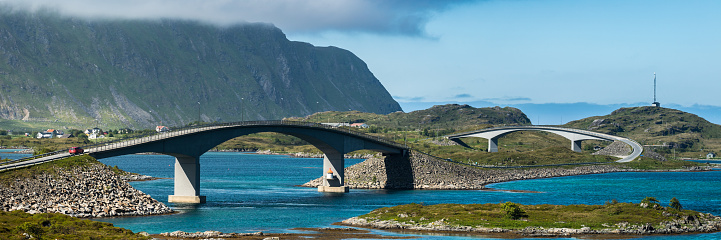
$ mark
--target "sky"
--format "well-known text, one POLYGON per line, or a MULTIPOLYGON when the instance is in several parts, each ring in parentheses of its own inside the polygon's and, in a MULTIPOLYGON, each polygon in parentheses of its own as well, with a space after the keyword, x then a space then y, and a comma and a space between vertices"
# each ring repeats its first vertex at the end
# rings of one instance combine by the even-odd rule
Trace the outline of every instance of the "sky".
POLYGON ((653 100, 653 79, 656 72, 658 101, 664 106, 692 107, 697 106, 721 106, 721 23, 721 1, 607 0, 496 0, 435 1, 431 0, 109 0, 102 1, 83 0, 0 0, 5 6, 18 10, 53 9, 65 15, 89 18, 130 18, 137 19, 182 18, 224 25, 258 22, 271 23, 283 30, 290 40, 308 42, 317 46, 334 46, 349 50, 366 62, 369 68, 407 112, 438 103, 478 103, 484 105, 517 106, 584 103, 594 105, 621 105, 650 104, 653 100))

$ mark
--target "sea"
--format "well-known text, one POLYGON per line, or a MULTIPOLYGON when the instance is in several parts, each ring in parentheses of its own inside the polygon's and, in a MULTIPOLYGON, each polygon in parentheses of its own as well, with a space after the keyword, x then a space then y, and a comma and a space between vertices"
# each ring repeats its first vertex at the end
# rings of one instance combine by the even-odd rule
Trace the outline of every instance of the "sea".
MULTIPOLYGON (((297 158, 281 155, 265 155, 231 152, 208 152, 200 157, 201 171, 201 195, 207 196, 207 204, 185 204, 167 203, 167 196, 173 194, 174 157, 162 155, 127 155, 99 160, 107 165, 116 166, 127 171, 163 178, 156 180, 130 183, 136 188, 167 204, 179 213, 170 215, 95 219, 138 232, 161 233, 179 230, 190 232, 213 230, 224 232, 252 232, 295 233, 294 228, 338 227, 332 224, 348 218, 364 214, 378 208, 411 203, 435 204, 446 203, 497 203, 509 201, 524 204, 603 204, 614 199, 620 202, 639 202, 646 196, 654 197, 666 205, 675 196, 684 208, 721 216, 721 171, 693 172, 630 172, 587 175, 516 181, 488 185, 498 191, 466 190, 361 190, 351 189, 349 193, 342 194, 320 193, 317 189, 297 186, 323 175, 321 158, 297 158)), ((493 239, 481 236, 424 234, 410 234, 373 230, 376 234, 396 236, 414 236, 423 239, 493 239)), ((703 234, 650 236, 639 238, 658 240, 721 239, 721 233, 703 234)), ((0 158, 16 159, 28 155, 20 154, 6 154, 7 150, 0 150, 0 158)), ((363 159, 346 159, 346 167, 358 163, 363 159)))

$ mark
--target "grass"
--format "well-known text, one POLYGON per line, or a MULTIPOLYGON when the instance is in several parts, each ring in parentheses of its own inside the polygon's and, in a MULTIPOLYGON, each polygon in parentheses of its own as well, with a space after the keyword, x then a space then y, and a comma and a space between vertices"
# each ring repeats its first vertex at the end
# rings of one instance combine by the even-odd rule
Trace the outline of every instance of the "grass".
POLYGON ((518 205, 526 214, 519 219, 511 219, 507 217, 500 204, 486 203, 488 204, 444 204, 432 205, 410 204, 377 209, 359 217, 369 220, 392 220, 409 224, 427 224, 440 221, 449 226, 462 226, 511 229, 522 229, 528 227, 561 228, 576 228, 589 227, 596 230, 609 228, 618 223, 626 222, 632 225, 639 225, 649 223, 657 227, 662 222, 671 220, 690 215, 697 215, 698 212, 687 210, 678 210, 671 208, 643 208, 634 203, 609 203, 605 205, 518 205), (664 216, 663 212, 671 213, 664 216))
POLYGON ((0 184, 7 185, 16 179, 32 178, 33 176, 45 173, 53 174, 57 172, 57 168, 74 168, 87 166, 95 164, 102 164, 92 157, 87 155, 79 155, 46 163, 0 172, 0 184))
POLYGON ((31 235, 36 239, 127 239, 131 240, 138 239, 151 239, 126 229, 115 227, 109 223, 99 222, 80 219, 56 213, 44 213, 32 215, 18 210, 10 212, 0 211, 0 239, 5 239, 9 240, 18 239, 27 239, 23 236, 23 232, 31 235))

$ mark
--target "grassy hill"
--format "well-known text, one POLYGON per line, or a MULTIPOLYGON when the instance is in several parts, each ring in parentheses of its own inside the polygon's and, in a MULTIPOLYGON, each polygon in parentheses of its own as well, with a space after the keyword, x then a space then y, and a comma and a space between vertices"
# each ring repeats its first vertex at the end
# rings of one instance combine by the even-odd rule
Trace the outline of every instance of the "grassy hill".
POLYGON ((702 154, 721 151, 721 126, 711 123, 696 115, 673 109, 647 106, 647 107, 621 108, 608 115, 591 117, 569 122, 563 126, 568 127, 589 130, 627 137, 635 140, 644 145, 659 145, 667 147, 654 147, 655 151, 668 155, 673 154, 674 150, 679 156, 697 158, 702 154))

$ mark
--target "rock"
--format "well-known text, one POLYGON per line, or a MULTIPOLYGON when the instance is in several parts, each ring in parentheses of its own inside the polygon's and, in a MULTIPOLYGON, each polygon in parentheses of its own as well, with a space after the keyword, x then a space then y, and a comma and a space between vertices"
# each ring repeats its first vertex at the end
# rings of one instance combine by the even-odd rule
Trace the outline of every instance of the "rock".
POLYGON ((16 179, 7 185, 0 186, 0 202, 0 206, 7 206, 8 210, 22 210, 29 213, 37 213, 41 212, 60 213, 75 217, 96 217, 129 216, 164 214, 173 212, 170 208, 134 188, 104 165, 98 163, 87 166, 67 169, 61 168, 56 168, 54 173, 44 173, 21 179, 16 179), (16 201, 27 196, 32 202, 16 201), (146 208, 150 210, 141 210, 146 208))

